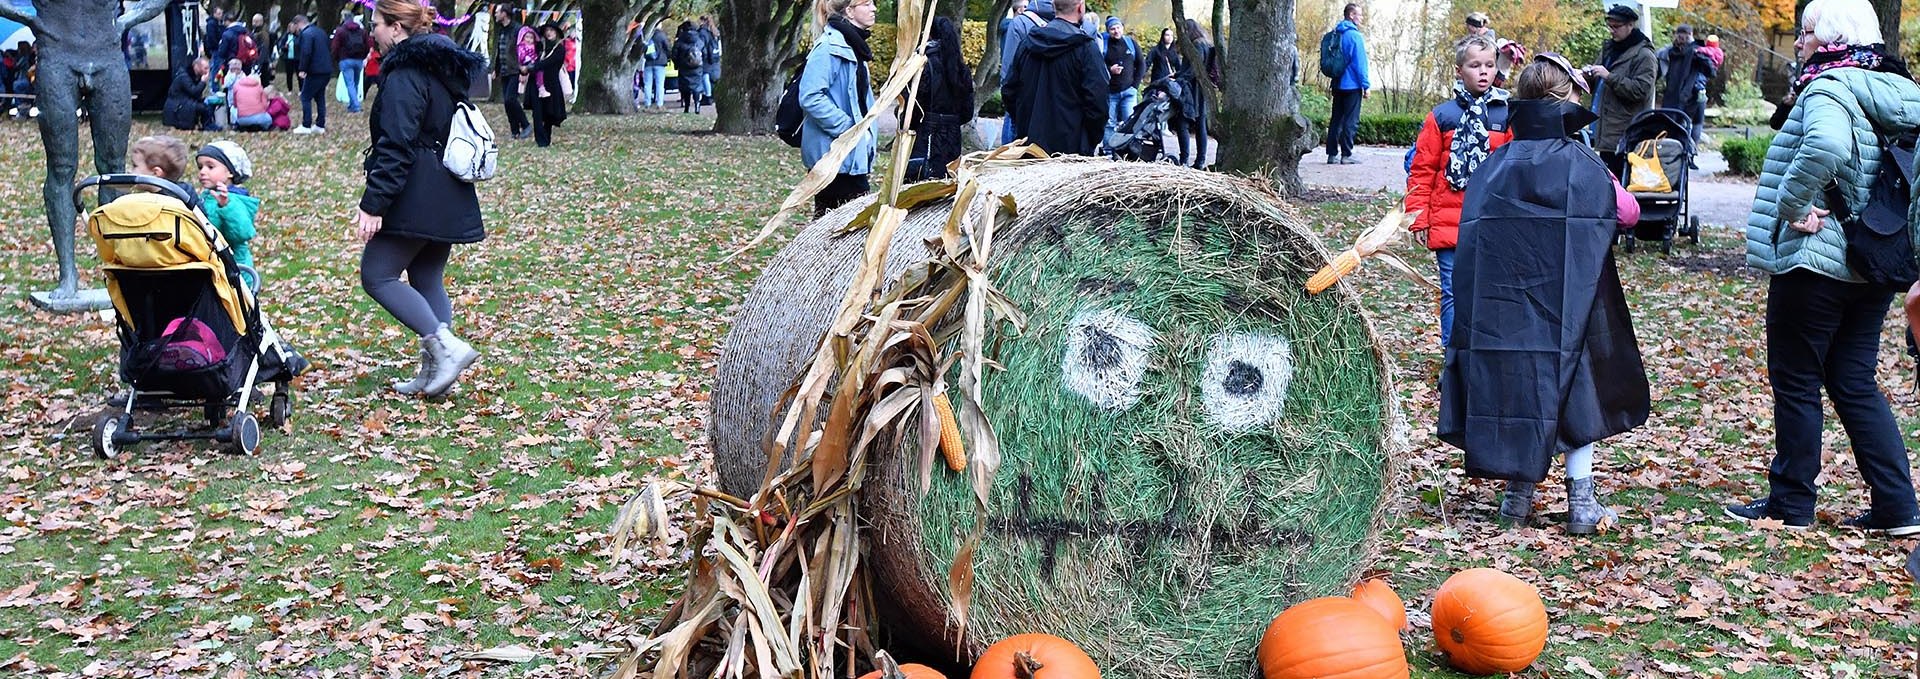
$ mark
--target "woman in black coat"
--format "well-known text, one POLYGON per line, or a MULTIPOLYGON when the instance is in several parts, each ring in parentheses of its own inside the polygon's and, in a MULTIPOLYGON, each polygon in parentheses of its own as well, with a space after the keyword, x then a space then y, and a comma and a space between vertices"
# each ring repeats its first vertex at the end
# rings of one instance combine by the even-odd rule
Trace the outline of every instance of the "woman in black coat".
POLYGON ((562 69, 564 65, 565 51, 562 31, 558 23, 549 22, 540 28, 541 39, 538 48, 538 58, 522 72, 533 75, 526 80, 524 98, 537 146, 546 147, 550 145, 552 128, 562 123, 567 116, 566 99, 561 88, 562 69))
POLYGON ((973 118, 973 83, 971 73, 962 56, 960 34, 953 21, 945 16, 936 18, 926 50, 928 61, 916 95, 917 106, 910 126, 916 133, 914 148, 907 172, 908 181, 946 178, 948 164, 959 157, 962 147, 962 130, 973 118))
POLYGON ((358 233, 366 243, 361 264, 361 284, 376 302, 420 337, 421 364, 413 379, 392 385, 400 394, 442 396, 478 357, 478 352, 451 331, 452 309, 443 278, 453 245, 479 242, 485 234, 474 185, 460 179, 443 165, 440 154, 457 102, 462 100, 472 79, 483 73, 484 57, 456 46, 447 36, 430 33, 434 10, 408 0, 380 0, 374 13, 372 34, 381 51, 384 83, 372 105, 369 123, 371 146, 363 166, 367 176, 358 214, 358 233))
POLYGON ((204 58, 196 58, 189 67, 176 70, 163 107, 163 122, 173 128, 183 130, 198 130, 204 125, 214 130, 220 129, 210 124, 212 120, 211 107, 205 103, 205 94, 207 87, 207 77, 210 67, 208 60, 204 58))

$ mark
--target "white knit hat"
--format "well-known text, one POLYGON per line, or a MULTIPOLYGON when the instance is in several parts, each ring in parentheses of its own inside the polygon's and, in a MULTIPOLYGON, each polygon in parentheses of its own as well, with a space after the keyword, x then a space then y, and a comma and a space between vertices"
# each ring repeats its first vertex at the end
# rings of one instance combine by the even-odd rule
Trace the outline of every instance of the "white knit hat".
POLYGON ((248 154, 236 143, 226 140, 218 140, 210 143, 200 149, 196 156, 211 158, 225 165, 233 175, 233 184, 244 184, 252 175, 252 165, 248 154))

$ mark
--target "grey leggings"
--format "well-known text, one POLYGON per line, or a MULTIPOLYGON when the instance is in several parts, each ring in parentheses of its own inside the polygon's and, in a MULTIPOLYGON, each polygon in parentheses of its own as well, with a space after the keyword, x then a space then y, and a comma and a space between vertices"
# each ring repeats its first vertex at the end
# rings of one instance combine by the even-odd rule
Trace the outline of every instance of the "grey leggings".
POLYGON ((450 244, 400 236, 377 235, 365 245, 361 262, 361 284, 368 294, 389 313, 418 335, 433 334, 441 324, 452 325, 451 303, 444 286, 444 275, 451 248, 450 244), (403 271, 408 276, 405 284, 399 280, 403 271))

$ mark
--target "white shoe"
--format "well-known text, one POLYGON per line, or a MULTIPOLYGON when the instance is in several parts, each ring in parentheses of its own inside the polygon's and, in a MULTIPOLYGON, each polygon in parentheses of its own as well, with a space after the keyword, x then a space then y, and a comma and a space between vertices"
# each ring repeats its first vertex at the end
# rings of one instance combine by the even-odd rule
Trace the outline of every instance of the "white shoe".
POLYGON ((312 134, 315 129, 304 126, 296 126, 291 131, 292 134, 301 134, 299 135, 312 134))
POLYGON ((316 126, 316 127, 309 128, 309 134, 322 134, 326 132, 325 128, 316 126))

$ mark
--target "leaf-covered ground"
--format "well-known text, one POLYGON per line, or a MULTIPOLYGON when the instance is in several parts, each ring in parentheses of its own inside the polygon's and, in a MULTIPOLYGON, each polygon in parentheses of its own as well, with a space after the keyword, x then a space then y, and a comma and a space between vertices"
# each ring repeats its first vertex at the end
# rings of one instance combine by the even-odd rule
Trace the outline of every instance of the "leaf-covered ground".
MULTIPOLYGON (((198 444, 147 445, 117 464, 91 459, 86 433, 114 383, 112 327, 99 317, 38 314, 24 299, 52 273, 38 191, 42 157, 33 127, 0 123, 0 238, 0 413, 0 672, 10 676, 591 676, 608 663, 600 653, 659 616, 676 590, 677 553, 644 549, 616 562, 603 539, 618 507, 646 478, 698 475, 707 380, 730 309, 772 247, 727 264, 719 258, 758 227, 799 173, 796 154, 773 139, 735 139, 695 133, 711 121, 680 116, 574 117, 545 151, 517 141, 503 152, 504 175, 482 188, 491 239, 458 251, 453 283, 461 330, 487 353, 479 369, 446 404, 395 398, 383 389, 413 355, 410 338, 357 289, 357 246, 348 233, 365 130, 359 117, 342 115, 326 136, 244 135, 268 209, 254 250, 268 284, 263 298, 279 330, 316 361, 287 432, 270 432, 257 458, 230 457, 198 444), (515 645, 534 651, 531 662, 503 667, 464 654, 515 645)), ((1357 277, 1400 372, 1414 443, 1380 563, 1417 614, 1447 573, 1475 565, 1498 565, 1541 587, 1553 620, 1551 641, 1530 676, 1841 676, 1912 673, 1920 626, 1903 560, 1916 541, 1869 538, 1830 525, 1864 508, 1866 495, 1835 424, 1820 527, 1808 533, 1750 529, 1721 518, 1719 504, 1759 492, 1772 439, 1761 330, 1763 291, 1728 236, 1711 236, 1696 251, 1622 258, 1657 408, 1649 426, 1601 446, 1600 473, 1625 519, 1611 535, 1571 540, 1556 526, 1502 532, 1490 524, 1497 486, 1463 478, 1455 454, 1430 437, 1437 356, 1432 298, 1371 268, 1357 277)), ((1316 228, 1338 242, 1372 221, 1392 197, 1330 193, 1302 205, 1316 228)), ((1883 375, 1907 432, 1919 430, 1909 361, 1886 349, 1883 375)), ((1444 676, 1424 627, 1407 639, 1417 676, 1444 676)), ((82 269, 97 263, 83 237, 82 269)))

